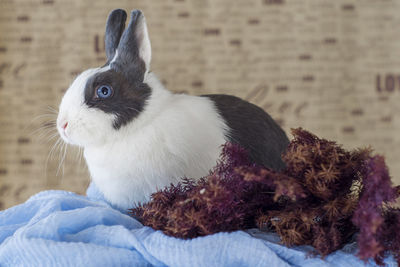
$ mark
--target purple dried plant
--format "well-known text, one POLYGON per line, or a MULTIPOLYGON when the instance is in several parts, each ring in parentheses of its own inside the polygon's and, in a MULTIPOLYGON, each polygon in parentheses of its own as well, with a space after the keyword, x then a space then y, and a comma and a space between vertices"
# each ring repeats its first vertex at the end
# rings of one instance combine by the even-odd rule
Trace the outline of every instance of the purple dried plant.
POLYGON ((139 217, 144 224, 163 231, 167 235, 183 238, 191 238, 223 231, 231 231, 258 226, 262 230, 275 231, 280 235, 283 245, 313 245, 317 252, 324 256, 342 247, 359 231, 358 243, 360 248, 359 256, 363 259, 373 258, 377 263, 381 263, 385 252, 391 252, 399 261, 400 247, 400 210, 386 205, 399 196, 400 187, 393 188, 383 157, 379 156, 372 157, 370 148, 347 151, 334 142, 320 138, 300 128, 292 130, 293 138, 282 158, 286 164, 286 169, 278 172, 256 165, 250 161, 246 151, 237 145, 227 143, 223 148, 220 161, 208 176, 196 181, 187 178, 177 185, 173 185, 152 195, 152 201, 132 210, 132 215, 139 217))
POLYGON ((400 229, 399 211, 395 209, 385 209, 385 205, 389 204, 394 202, 398 196, 396 188, 392 187, 392 183, 383 156, 370 157, 366 162, 364 172, 363 186, 357 209, 355 210, 352 221, 359 229, 358 243, 359 245, 359 257, 365 260, 372 258, 379 264, 383 265, 383 258, 386 251, 392 251, 398 259, 400 251, 399 252, 400 239, 393 239, 399 237, 397 233, 400 229), (386 232, 390 229, 390 235, 386 232), (397 230, 393 226, 398 227, 397 230), (392 249, 397 248, 397 251, 392 249))

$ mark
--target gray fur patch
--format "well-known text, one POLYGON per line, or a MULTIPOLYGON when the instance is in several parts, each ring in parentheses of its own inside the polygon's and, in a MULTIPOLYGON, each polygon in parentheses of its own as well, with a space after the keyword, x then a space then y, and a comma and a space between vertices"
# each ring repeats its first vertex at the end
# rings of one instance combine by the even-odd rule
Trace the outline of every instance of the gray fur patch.
POLYGON ((122 126, 130 122, 142 112, 151 93, 151 89, 147 84, 142 82, 142 80, 132 80, 128 79, 122 74, 112 69, 93 75, 87 82, 85 89, 85 103, 91 108, 97 108, 107 113, 113 113, 117 117, 113 124, 114 129, 118 129, 122 126), (112 96, 105 99, 97 98, 96 95, 97 88, 103 85, 107 85, 112 87, 114 92, 112 96))
POLYGON ((125 27, 125 23, 127 16, 126 12, 121 9, 117 9, 112 11, 108 17, 106 25, 105 38, 105 50, 107 58, 107 66, 111 61, 115 55, 116 50, 119 44, 121 36, 123 32, 125 27))
POLYGON ((285 166, 281 158, 281 154, 286 150, 289 141, 285 133, 277 123, 263 110, 257 106, 234 96, 219 94, 213 95, 202 95, 213 101, 221 116, 229 128, 228 138, 230 142, 238 144, 248 150, 250 158, 256 163, 276 170, 283 169, 285 166))

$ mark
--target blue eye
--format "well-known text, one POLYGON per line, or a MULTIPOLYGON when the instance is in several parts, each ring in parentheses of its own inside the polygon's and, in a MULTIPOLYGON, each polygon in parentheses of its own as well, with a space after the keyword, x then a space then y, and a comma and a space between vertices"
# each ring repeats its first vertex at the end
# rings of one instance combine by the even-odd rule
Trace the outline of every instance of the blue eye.
POLYGON ((101 85, 97 88, 96 92, 96 96, 103 99, 108 98, 112 95, 113 91, 112 87, 108 85, 101 85))

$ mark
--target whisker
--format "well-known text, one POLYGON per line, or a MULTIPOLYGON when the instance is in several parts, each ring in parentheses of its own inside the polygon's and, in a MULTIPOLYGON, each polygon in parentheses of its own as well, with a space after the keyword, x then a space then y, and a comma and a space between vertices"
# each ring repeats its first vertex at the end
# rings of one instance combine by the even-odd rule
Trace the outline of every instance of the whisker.
POLYGON ((59 172, 60 166, 60 164, 63 152, 64 144, 65 143, 61 143, 59 150, 58 159, 58 165, 56 175, 57 177, 59 172))
POLYGON ((54 119, 55 115, 56 114, 49 114, 45 113, 34 117, 31 121, 37 121, 37 120, 42 118, 53 117, 54 119))
POLYGON ((59 176, 61 167, 63 160, 64 155, 65 157, 65 151, 64 151, 66 146, 64 142, 60 150, 61 153, 59 155, 59 159, 58 166, 56 174, 56 176, 59 176))
POLYGON ((125 107, 128 109, 133 110, 137 112, 141 112, 137 109, 132 107, 125 107))
POLYGON ((57 129, 51 128, 47 128, 49 129, 40 129, 33 133, 32 132, 32 136, 36 137, 42 140, 45 139, 49 138, 49 136, 59 135, 57 129), (36 133, 40 132, 39 133, 39 134, 36 133))
MULTIPOLYGON (((32 130, 28 133, 30 136, 34 136, 39 132, 45 132, 45 133, 50 130, 57 130, 56 125, 56 121, 54 120, 48 120, 47 122, 43 123, 42 123, 38 126, 34 127, 37 129, 32 130)), ((24 130, 26 133, 28 126, 26 126, 24 130)))
POLYGON ((46 159, 45 166, 45 178, 47 182, 47 173, 48 165, 49 161, 57 147, 61 144, 62 140, 60 137, 59 137, 52 146, 50 150, 46 159))
POLYGON ((49 153, 48 157, 51 158, 53 157, 54 153, 62 143, 62 139, 60 138, 58 138, 58 139, 52 147, 49 153))
POLYGON ((47 142, 49 142, 59 136, 59 133, 57 132, 53 134, 47 138, 47 142))
POLYGON ((49 106, 47 106, 47 110, 56 114, 58 114, 58 110, 56 108, 49 106))
POLYGON ((61 183, 64 176, 64 164, 66 156, 68 146, 65 142, 62 148, 62 154, 61 161, 59 163, 58 169, 56 175, 57 176, 59 176, 61 170, 61 176, 60 183, 61 183))
POLYGON ((64 178, 65 168, 65 162, 68 148, 68 144, 66 142, 65 144, 65 148, 62 164, 62 172, 61 183, 63 179, 64 178))
POLYGON ((56 131, 58 130, 54 127, 52 127, 48 126, 44 127, 43 126, 39 128, 31 133, 31 134, 35 134, 42 131, 43 132, 52 131, 56 131))
POLYGON ((79 164, 83 163, 82 162, 82 157, 83 151, 82 147, 78 147, 77 154, 78 165, 79 164))

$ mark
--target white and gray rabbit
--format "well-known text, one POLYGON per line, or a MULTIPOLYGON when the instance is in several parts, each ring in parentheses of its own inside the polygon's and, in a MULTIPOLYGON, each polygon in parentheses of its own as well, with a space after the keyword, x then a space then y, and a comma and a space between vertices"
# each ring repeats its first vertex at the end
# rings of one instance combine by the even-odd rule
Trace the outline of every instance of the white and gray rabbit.
POLYGON ((227 142, 237 143, 247 149, 252 160, 261 165, 275 169, 282 169, 284 165, 280 156, 288 144, 287 136, 272 118, 260 108, 237 97, 226 95, 213 95, 193 96, 182 94, 174 94, 167 90, 150 70, 151 48, 145 19, 141 11, 137 10, 132 11, 129 25, 125 31, 126 12, 120 9, 112 11, 107 19, 105 41, 107 63, 101 67, 86 70, 77 77, 65 94, 60 105, 57 126, 59 133, 64 141, 84 148, 84 154, 90 173, 92 181, 110 203, 121 209, 133 208, 137 203, 148 201, 152 193, 169 185, 178 183, 182 177, 200 178, 208 174, 219 158, 222 145, 227 142))

